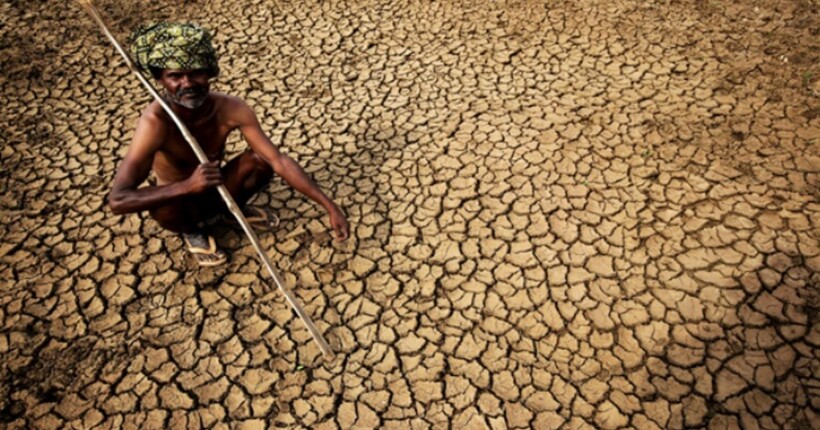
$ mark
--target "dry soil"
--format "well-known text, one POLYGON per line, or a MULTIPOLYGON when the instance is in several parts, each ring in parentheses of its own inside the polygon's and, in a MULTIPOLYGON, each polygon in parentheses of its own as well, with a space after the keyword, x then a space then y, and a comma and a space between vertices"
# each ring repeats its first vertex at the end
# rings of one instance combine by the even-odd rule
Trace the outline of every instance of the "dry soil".
MULTIPOLYGON (((8 0, 0 3, 0 280, 0 427, 12 429, 218 428, 243 429, 805 429, 820 427, 820 201, 819 7, 816 0, 347 1, 104 1, 100 4, 121 41, 139 23, 159 19, 194 20, 213 31, 223 72, 215 89, 242 97, 252 104, 273 141, 298 160, 350 215, 353 236, 345 245, 332 242, 322 210, 277 180, 254 203, 277 212, 283 224, 261 240, 276 265, 340 356, 324 364, 318 349, 265 275, 246 239, 231 226, 214 225, 220 243, 232 256, 225 267, 199 270, 185 253, 180 239, 143 215, 114 216, 106 204, 110 183, 148 97, 89 19, 72 2, 8 0)), ((239 135, 232 137, 231 154, 245 147, 239 135)))

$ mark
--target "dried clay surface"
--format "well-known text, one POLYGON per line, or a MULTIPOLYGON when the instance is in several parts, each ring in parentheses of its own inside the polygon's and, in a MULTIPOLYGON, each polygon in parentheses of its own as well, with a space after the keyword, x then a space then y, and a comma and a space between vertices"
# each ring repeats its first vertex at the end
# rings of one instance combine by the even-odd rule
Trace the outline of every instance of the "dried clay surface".
MULTIPOLYGON (((201 270, 186 256, 181 240, 143 215, 114 216, 105 202, 115 169, 126 150, 139 113, 150 99, 89 19, 73 3, 10 0, 0 3, 0 220, 0 428, 15 429, 729 429, 808 429, 820 427, 820 244, 820 156, 818 6, 815 0, 353 1, 271 1, 100 2, 120 41, 138 23, 159 19, 194 20, 213 31, 223 72, 213 87, 248 100, 274 142, 296 159, 349 214, 353 236, 346 244, 332 241, 323 211, 276 179, 254 202, 280 215, 281 227, 260 237, 275 265, 339 355, 326 364, 306 330, 270 282, 242 233, 229 225, 212 226, 231 259, 222 267, 201 270)), ((245 147, 239 135, 228 141, 232 155, 245 147)))

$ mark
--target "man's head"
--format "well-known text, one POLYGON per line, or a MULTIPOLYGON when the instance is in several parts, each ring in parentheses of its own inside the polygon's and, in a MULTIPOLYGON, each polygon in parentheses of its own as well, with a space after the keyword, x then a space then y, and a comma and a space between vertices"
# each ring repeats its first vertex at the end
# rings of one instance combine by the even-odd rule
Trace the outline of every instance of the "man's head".
POLYGON ((208 32, 197 25, 185 23, 160 23, 138 28, 132 35, 131 52, 138 66, 152 75, 165 89, 170 99, 177 104, 193 109, 201 105, 207 97, 209 86, 209 79, 218 75, 219 71, 216 53, 211 43, 211 38, 208 32))

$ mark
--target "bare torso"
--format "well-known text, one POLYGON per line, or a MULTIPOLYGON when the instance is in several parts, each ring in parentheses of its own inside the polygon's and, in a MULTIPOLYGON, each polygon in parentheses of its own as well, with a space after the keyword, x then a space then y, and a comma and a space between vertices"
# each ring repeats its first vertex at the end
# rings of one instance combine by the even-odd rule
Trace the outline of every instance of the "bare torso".
MULTIPOLYGON (((230 106, 229 96, 217 93, 211 93, 198 117, 183 121, 205 153, 210 161, 220 160, 224 157, 226 138, 237 126, 226 110, 230 106)), ((148 109, 157 112, 159 117, 168 125, 166 138, 155 155, 152 168, 157 177, 159 185, 181 181, 189 176, 200 163, 193 151, 169 116, 162 109, 158 103, 154 101, 148 109)))

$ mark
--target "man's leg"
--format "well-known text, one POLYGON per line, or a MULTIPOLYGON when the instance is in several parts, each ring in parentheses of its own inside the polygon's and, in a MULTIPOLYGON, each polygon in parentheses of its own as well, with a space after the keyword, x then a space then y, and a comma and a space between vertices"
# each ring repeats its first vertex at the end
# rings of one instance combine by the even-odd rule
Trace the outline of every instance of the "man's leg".
MULTIPOLYGON (((217 190, 213 189, 199 195, 182 197, 176 201, 150 211, 151 216, 165 229, 180 233, 193 233, 199 230, 197 224, 208 219, 226 209, 217 190)), ((222 167, 223 183, 239 206, 244 207, 245 203, 257 192, 270 182, 273 172, 270 166, 260 157, 251 151, 247 150, 227 163, 222 167)))
MULTIPOLYGON (((193 254, 201 266, 210 266, 224 263, 227 259, 227 255, 217 247, 213 238, 203 232, 198 224, 225 210, 225 206, 215 188, 198 195, 183 197, 174 202, 151 211, 151 216, 164 228, 181 234, 188 250, 193 254)), ((228 162, 222 169, 223 183, 239 206, 243 207, 253 195, 270 182, 273 172, 269 165, 260 157, 248 150, 228 162)))
POLYGON ((186 248, 194 257, 200 266, 213 266, 222 264, 227 261, 227 254, 217 247, 215 239, 202 231, 200 223, 215 214, 220 202, 218 192, 214 189, 195 196, 188 196, 182 197, 171 203, 150 211, 151 216, 164 228, 173 232, 180 233, 186 248))
POLYGON ((206 220, 215 214, 218 208, 219 198, 218 193, 214 190, 210 190, 198 196, 188 196, 182 197, 173 202, 150 211, 150 215, 157 221, 159 225, 165 229, 178 233, 193 233, 201 230, 198 226, 199 223, 206 220))
POLYGON ((251 150, 247 150, 231 160, 223 167, 222 171, 224 184, 241 209, 243 208, 249 199, 260 190, 270 183, 273 176, 273 170, 267 162, 251 150))

